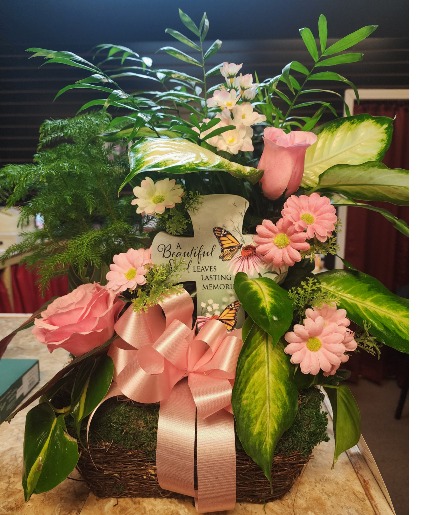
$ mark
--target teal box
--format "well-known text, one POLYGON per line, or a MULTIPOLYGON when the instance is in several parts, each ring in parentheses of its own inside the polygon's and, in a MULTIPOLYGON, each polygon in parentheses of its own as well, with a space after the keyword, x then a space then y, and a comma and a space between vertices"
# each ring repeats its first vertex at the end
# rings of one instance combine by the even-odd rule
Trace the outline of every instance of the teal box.
POLYGON ((34 359, 17 359, 0 359, 0 423, 4 421, 19 405, 31 390, 38 384, 40 380, 39 361, 34 359))

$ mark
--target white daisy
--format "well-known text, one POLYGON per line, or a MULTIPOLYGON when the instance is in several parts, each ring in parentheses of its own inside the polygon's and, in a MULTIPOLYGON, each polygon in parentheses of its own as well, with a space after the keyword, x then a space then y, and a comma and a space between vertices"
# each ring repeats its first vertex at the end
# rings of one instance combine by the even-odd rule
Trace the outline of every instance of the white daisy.
POLYGON ((163 214, 166 208, 173 208, 175 204, 180 203, 184 192, 181 186, 176 184, 174 179, 171 180, 167 178, 154 183, 152 179, 148 177, 142 181, 140 186, 133 189, 133 193, 137 198, 132 200, 131 205, 138 205, 136 212, 140 214, 146 214, 151 215, 156 213, 163 214))

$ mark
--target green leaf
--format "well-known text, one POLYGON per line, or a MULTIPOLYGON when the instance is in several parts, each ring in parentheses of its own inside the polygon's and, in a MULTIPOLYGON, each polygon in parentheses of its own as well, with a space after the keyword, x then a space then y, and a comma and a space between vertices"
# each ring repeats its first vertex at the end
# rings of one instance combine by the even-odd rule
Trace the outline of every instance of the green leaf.
POLYGON ((173 47, 165 46, 167 47, 162 47, 160 50, 165 52, 174 57, 187 63, 200 67, 202 67, 202 64, 194 58, 185 53, 184 52, 173 47))
POLYGON ((292 322, 293 312, 293 305, 286 290, 281 287, 271 279, 262 277, 253 279, 249 278, 247 274, 242 272, 238 272, 235 277, 234 286, 235 292, 244 309, 248 314, 260 328, 272 337, 274 343, 276 344, 289 327, 292 322))
POLYGON ((361 436, 360 419, 360 411, 350 389, 345 385, 341 385, 334 387, 324 387, 332 406, 333 414, 333 425, 335 446, 333 463, 335 463, 340 455, 357 444, 361 436))
POLYGON ((386 117, 374 117, 367 114, 353 116, 330 121, 317 129, 318 138, 315 144, 309 147, 306 153, 303 179, 301 185, 305 188, 316 186, 320 175, 326 170, 335 165, 342 164, 358 165, 370 161, 380 161, 384 156, 391 142, 393 131, 393 119, 386 117))
POLYGON ((365 39, 375 31, 379 27, 376 25, 370 25, 362 28, 344 37, 326 49, 323 53, 323 55, 332 55, 343 51, 357 44, 365 39))
POLYGON ((315 39, 313 35, 311 30, 308 28, 300 28, 299 31, 305 45, 308 51, 315 62, 317 62, 319 57, 315 39))
POLYGON ((175 30, 168 28, 164 31, 182 43, 197 51, 201 52, 201 48, 195 43, 185 36, 179 32, 175 30))
POLYGON ((210 57, 219 51, 222 45, 222 41, 217 39, 207 50, 204 55, 204 60, 208 59, 210 57))
POLYGON ((180 9, 179 10, 179 16, 183 24, 193 33, 199 37, 200 35, 199 29, 190 17, 180 9))
POLYGON ((243 328, 244 342, 238 361, 235 381, 232 397, 232 404, 236 425, 236 431, 245 451, 263 470, 267 478, 271 481, 271 469, 275 447, 283 433, 292 425, 297 411, 298 391, 293 379, 294 367, 290 364, 289 357, 284 352, 282 345, 274 345, 270 336, 262 330, 248 318, 243 328))
POLYGON ((388 202, 398 205, 408 205, 409 201, 409 174, 407 170, 401 169, 391 169, 382 163, 378 162, 369 162, 359 165, 336 165, 330 168, 320 175, 318 184, 315 190, 324 190, 346 195, 351 198, 359 200, 388 202))
POLYGON ((338 206, 343 206, 358 207, 367 209, 376 212, 380 214, 385 218, 400 232, 404 235, 408 237, 409 235, 409 227, 405 221, 397 217, 388 211, 382 208, 379 208, 373 205, 357 202, 349 198, 337 195, 332 195, 331 200, 332 204, 338 206))
MULTIPOLYGON (((205 75, 207 78, 212 76, 217 75, 220 73, 220 70, 223 65, 223 63, 221 63, 208 70, 205 75)), ((208 93, 210 91, 209 89, 208 93)), ((215 87, 216 89, 216 86, 215 87)))
POLYGON ((348 53, 342 54, 337 56, 328 58, 320 61, 316 64, 316 67, 334 66, 342 64, 346 64, 361 61, 365 55, 362 53, 348 53))
POLYGON ((366 320, 370 325, 369 332, 384 344, 401 352, 408 353, 409 341, 409 313, 406 299, 402 299, 388 290, 385 286, 376 279, 359 271, 339 270, 334 270, 318 274, 314 276, 320 281, 322 288, 336 298, 337 305, 347 311, 347 317, 361 327, 366 320))
POLYGON ((25 500, 28 501, 33 493, 40 493, 50 490, 62 482, 74 470, 79 458, 77 441, 67 434, 63 415, 56 417, 55 413, 48 403, 43 403, 36 406, 28 412, 26 419, 24 442, 24 461, 22 482, 24 490, 25 500))
POLYGON ((318 29, 319 37, 321 52, 323 53, 325 50, 327 42, 328 32, 327 25, 327 21, 326 17, 322 14, 319 16, 318 23, 318 29))
POLYGON ((354 91, 357 101, 359 101, 359 97, 358 92, 356 87, 353 83, 343 76, 335 72, 329 71, 322 71, 324 72, 319 72, 311 74, 307 79, 309 81, 332 81, 341 82, 346 84, 350 86, 354 91))
POLYGON ((204 41, 209 30, 209 21, 205 12, 204 13, 201 20, 199 28, 200 34, 201 32, 200 38, 202 42, 204 41))
POLYGON ((229 161, 211 151, 184 139, 178 138, 171 139, 167 138, 146 138, 131 147, 129 154, 130 164, 130 172, 121 186, 120 190, 138 174, 151 171, 173 174, 198 173, 204 171, 220 171, 227 172, 236 177, 245 179, 252 183, 258 182, 262 174, 260 170, 229 161))
POLYGON ((109 356, 105 355, 95 359, 85 374, 80 375, 76 380, 73 393, 73 400, 71 410, 75 423, 78 435, 79 433, 82 420, 89 415, 104 398, 108 391, 112 381, 114 369, 113 362, 109 356))

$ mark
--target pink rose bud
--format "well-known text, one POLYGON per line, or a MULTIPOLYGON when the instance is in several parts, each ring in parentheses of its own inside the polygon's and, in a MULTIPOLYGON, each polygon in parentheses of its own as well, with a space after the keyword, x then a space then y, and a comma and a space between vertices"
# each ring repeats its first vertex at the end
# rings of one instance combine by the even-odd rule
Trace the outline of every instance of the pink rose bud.
POLYGON ((119 313, 124 306, 124 302, 116 298, 116 294, 98 284, 89 283, 81 285, 67 295, 55 299, 41 314, 41 318, 35 319, 32 331, 34 335, 41 343, 46 344, 50 352, 59 347, 63 348, 75 356, 80 356, 101 345, 114 335, 114 323, 119 313))
POLYGON ((304 170, 304 164, 306 151, 308 147, 316 142, 317 136, 311 132, 293 131, 287 134, 282 129, 269 127, 264 129, 264 147, 262 155, 258 164, 258 169, 263 170, 264 173, 260 181, 263 193, 268 199, 275 200, 285 193, 288 196, 297 191, 301 183, 304 170))

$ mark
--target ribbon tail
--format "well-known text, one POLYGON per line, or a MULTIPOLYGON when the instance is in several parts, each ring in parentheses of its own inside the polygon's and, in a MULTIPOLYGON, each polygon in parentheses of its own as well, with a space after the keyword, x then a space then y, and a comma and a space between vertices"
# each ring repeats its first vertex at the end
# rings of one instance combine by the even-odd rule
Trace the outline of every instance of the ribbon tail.
POLYGON ((193 497, 195 497, 194 472, 196 408, 187 381, 180 381, 174 388, 168 398, 160 403, 157 438, 156 462, 158 483, 162 488, 193 497))
POLYGON ((204 419, 198 416, 197 423, 197 465, 198 487, 196 501, 196 507, 199 513, 233 510, 236 503, 236 457, 234 423, 233 415, 224 410, 220 410, 219 412, 204 419))

